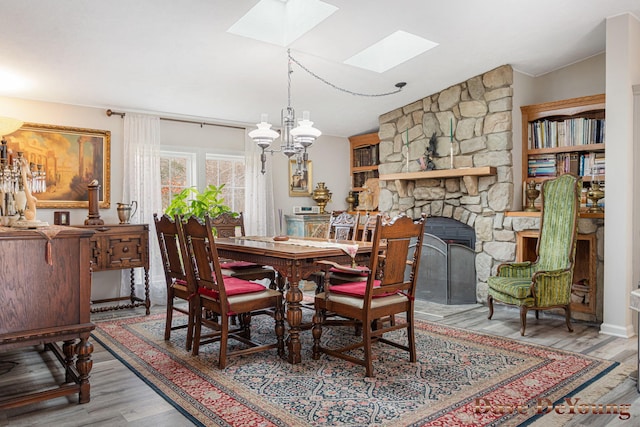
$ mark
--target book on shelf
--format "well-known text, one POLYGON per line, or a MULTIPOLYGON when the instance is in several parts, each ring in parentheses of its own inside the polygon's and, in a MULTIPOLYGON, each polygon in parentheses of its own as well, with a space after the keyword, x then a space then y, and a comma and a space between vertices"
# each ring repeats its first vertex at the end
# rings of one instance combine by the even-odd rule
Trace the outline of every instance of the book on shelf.
POLYGON ((356 167, 370 166, 374 166, 378 164, 378 149, 377 145, 373 146, 369 146, 355 149, 353 152, 353 166, 356 167))
POLYGON ((529 149, 537 149, 562 147, 604 143, 605 127, 605 119, 579 118, 572 118, 563 120, 553 120, 545 119, 529 123, 529 149))

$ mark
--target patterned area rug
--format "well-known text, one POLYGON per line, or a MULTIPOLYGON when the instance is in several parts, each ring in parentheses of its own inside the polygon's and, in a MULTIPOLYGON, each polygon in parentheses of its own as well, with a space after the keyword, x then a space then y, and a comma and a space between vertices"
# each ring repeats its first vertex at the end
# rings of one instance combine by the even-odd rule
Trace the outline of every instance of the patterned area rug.
MULTIPOLYGON (((185 329, 173 331, 170 343, 163 340, 164 314, 98 322, 93 337, 197 425, 244 426, 489 426, 497 425, 512 426, 530 423, 540 418, 536 406, 539 398, 550 404, 570 396, 580 396, 580 391, 614 369, 618 363, 427 322, 417 322, 416 336, 419 362, 412 364, 407 361, 407 353, 381 343, 374 346, 376 378, 365 378, 363 367, 323 355, 320 361, 311 360, 311 331, 302 332, 303 364, 292 365, 278 358, 275 350, 230 359, 227 368, 221 371, 217 367, 217 343, 203 346, 198 357, 193 357, 184 349, 185 329)), ((354 340, 352 328, 327 328, 322 339, 334 343, 354 340)), ((270 339, 272 321, 263 315, 252 320, 252 337, 260 340, 260 334, 270 339)))

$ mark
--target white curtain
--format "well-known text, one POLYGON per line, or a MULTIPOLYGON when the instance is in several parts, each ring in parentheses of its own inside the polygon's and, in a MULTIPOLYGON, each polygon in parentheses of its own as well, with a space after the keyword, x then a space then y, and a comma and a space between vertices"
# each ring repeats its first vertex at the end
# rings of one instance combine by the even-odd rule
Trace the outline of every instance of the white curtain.
POLYGON ((246 162, 245 175, 246 173, 245 182, 246 186, 245 193, 245 207, 244 211, 245 233, 248 235, 256 235, 267 236, 276 234, 275 227, 273 184, 271 168, 271 162, 267 158, 266 169, 264 176, 261 172, 260 150, 245 131, 245 158, 246 162))
MULTIPOLYGON (((154 225, 153 213, 162 213, 162 206, 160 186, 160 117, 137 114, 126 113, 124 120, 124 153, 123 202, 128 203, 135 200, 139 206, 131 222, 137 224, 149 224, 150 297, 152 304, 166 304, 166 285, 154 225)), ((136 277, 136 292, 138 297, 144 297, 144 290, 142 285, 144 279, 138 270, 136 277)), ((123 272, 122 291, 125 295, 130 292, 129 283, 129 271, 123 272)))

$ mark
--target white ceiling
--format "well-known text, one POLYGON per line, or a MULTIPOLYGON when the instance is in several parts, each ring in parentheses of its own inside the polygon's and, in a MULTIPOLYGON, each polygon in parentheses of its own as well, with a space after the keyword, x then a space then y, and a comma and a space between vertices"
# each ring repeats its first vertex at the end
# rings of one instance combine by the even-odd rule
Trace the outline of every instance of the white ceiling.
POLYGON ((605 51, 605 18, 626 12, 640 16, 640 0, 393 0, 323 0, 339 8, 333 15, 285 48, 226 33, 227 29, 256 4, 258 0, 55 0, 1 0, 0 11, 0 95, 128 111, 150 112, 219 122, 257 124, 263 111, 276 123, 287 100, 287 47, 302 64, 332 84, 355 92, 378 93, 393 91, 397 82, 408 82, 402 93, 384 97, 357 97, 337 90, 312 77, 294 64, 292 78, 292 105, 301 117, 302 110, 309 110, 316 127, 328 135, 347 136, 377 129, 377 116, 504 64, 511 64, 515 70, 535 77, 605 51), (382 74, 343 64, 345 60, 399 29, 439 43, 437 47, 382 74), (7 84, 8 75, 19 76, 25 85, 7 84))

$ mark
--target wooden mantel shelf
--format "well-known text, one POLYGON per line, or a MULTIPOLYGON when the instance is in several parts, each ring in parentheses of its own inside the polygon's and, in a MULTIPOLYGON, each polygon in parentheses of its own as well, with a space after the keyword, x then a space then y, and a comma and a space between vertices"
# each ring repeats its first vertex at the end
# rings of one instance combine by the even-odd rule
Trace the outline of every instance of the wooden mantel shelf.
POLYGON ((496 174, 496 167, 486 166, 488 167, 462 168, 425 171, 399 173, 380 175, 378 180, 408 180, 448 178, 471 176, 487 176, 496 174))
MULTIPOLYGON (((513 217, 540 217, 541 213, 540 211, 535 212, 515 211, 507 211, 504 216, 513 217)), ((604 212, 590 212, 584 209, 581 209, 578 214, 579 218, 600 219, 604 219, 604 212)))
POLYGON ((407 186, 407 182, 423 179, 434 179, 462 177, 469 195, 474 196, 478 195, 477 182, 479 176, 485 176, 496 175, 496 167, 487 166, 485 167, 446 169, 438 170, 413 172, 399 173, 380 175, 378 180, 385 181, 395 181, 396 187, 400 197, 405 197, 408 195, 407 186))

